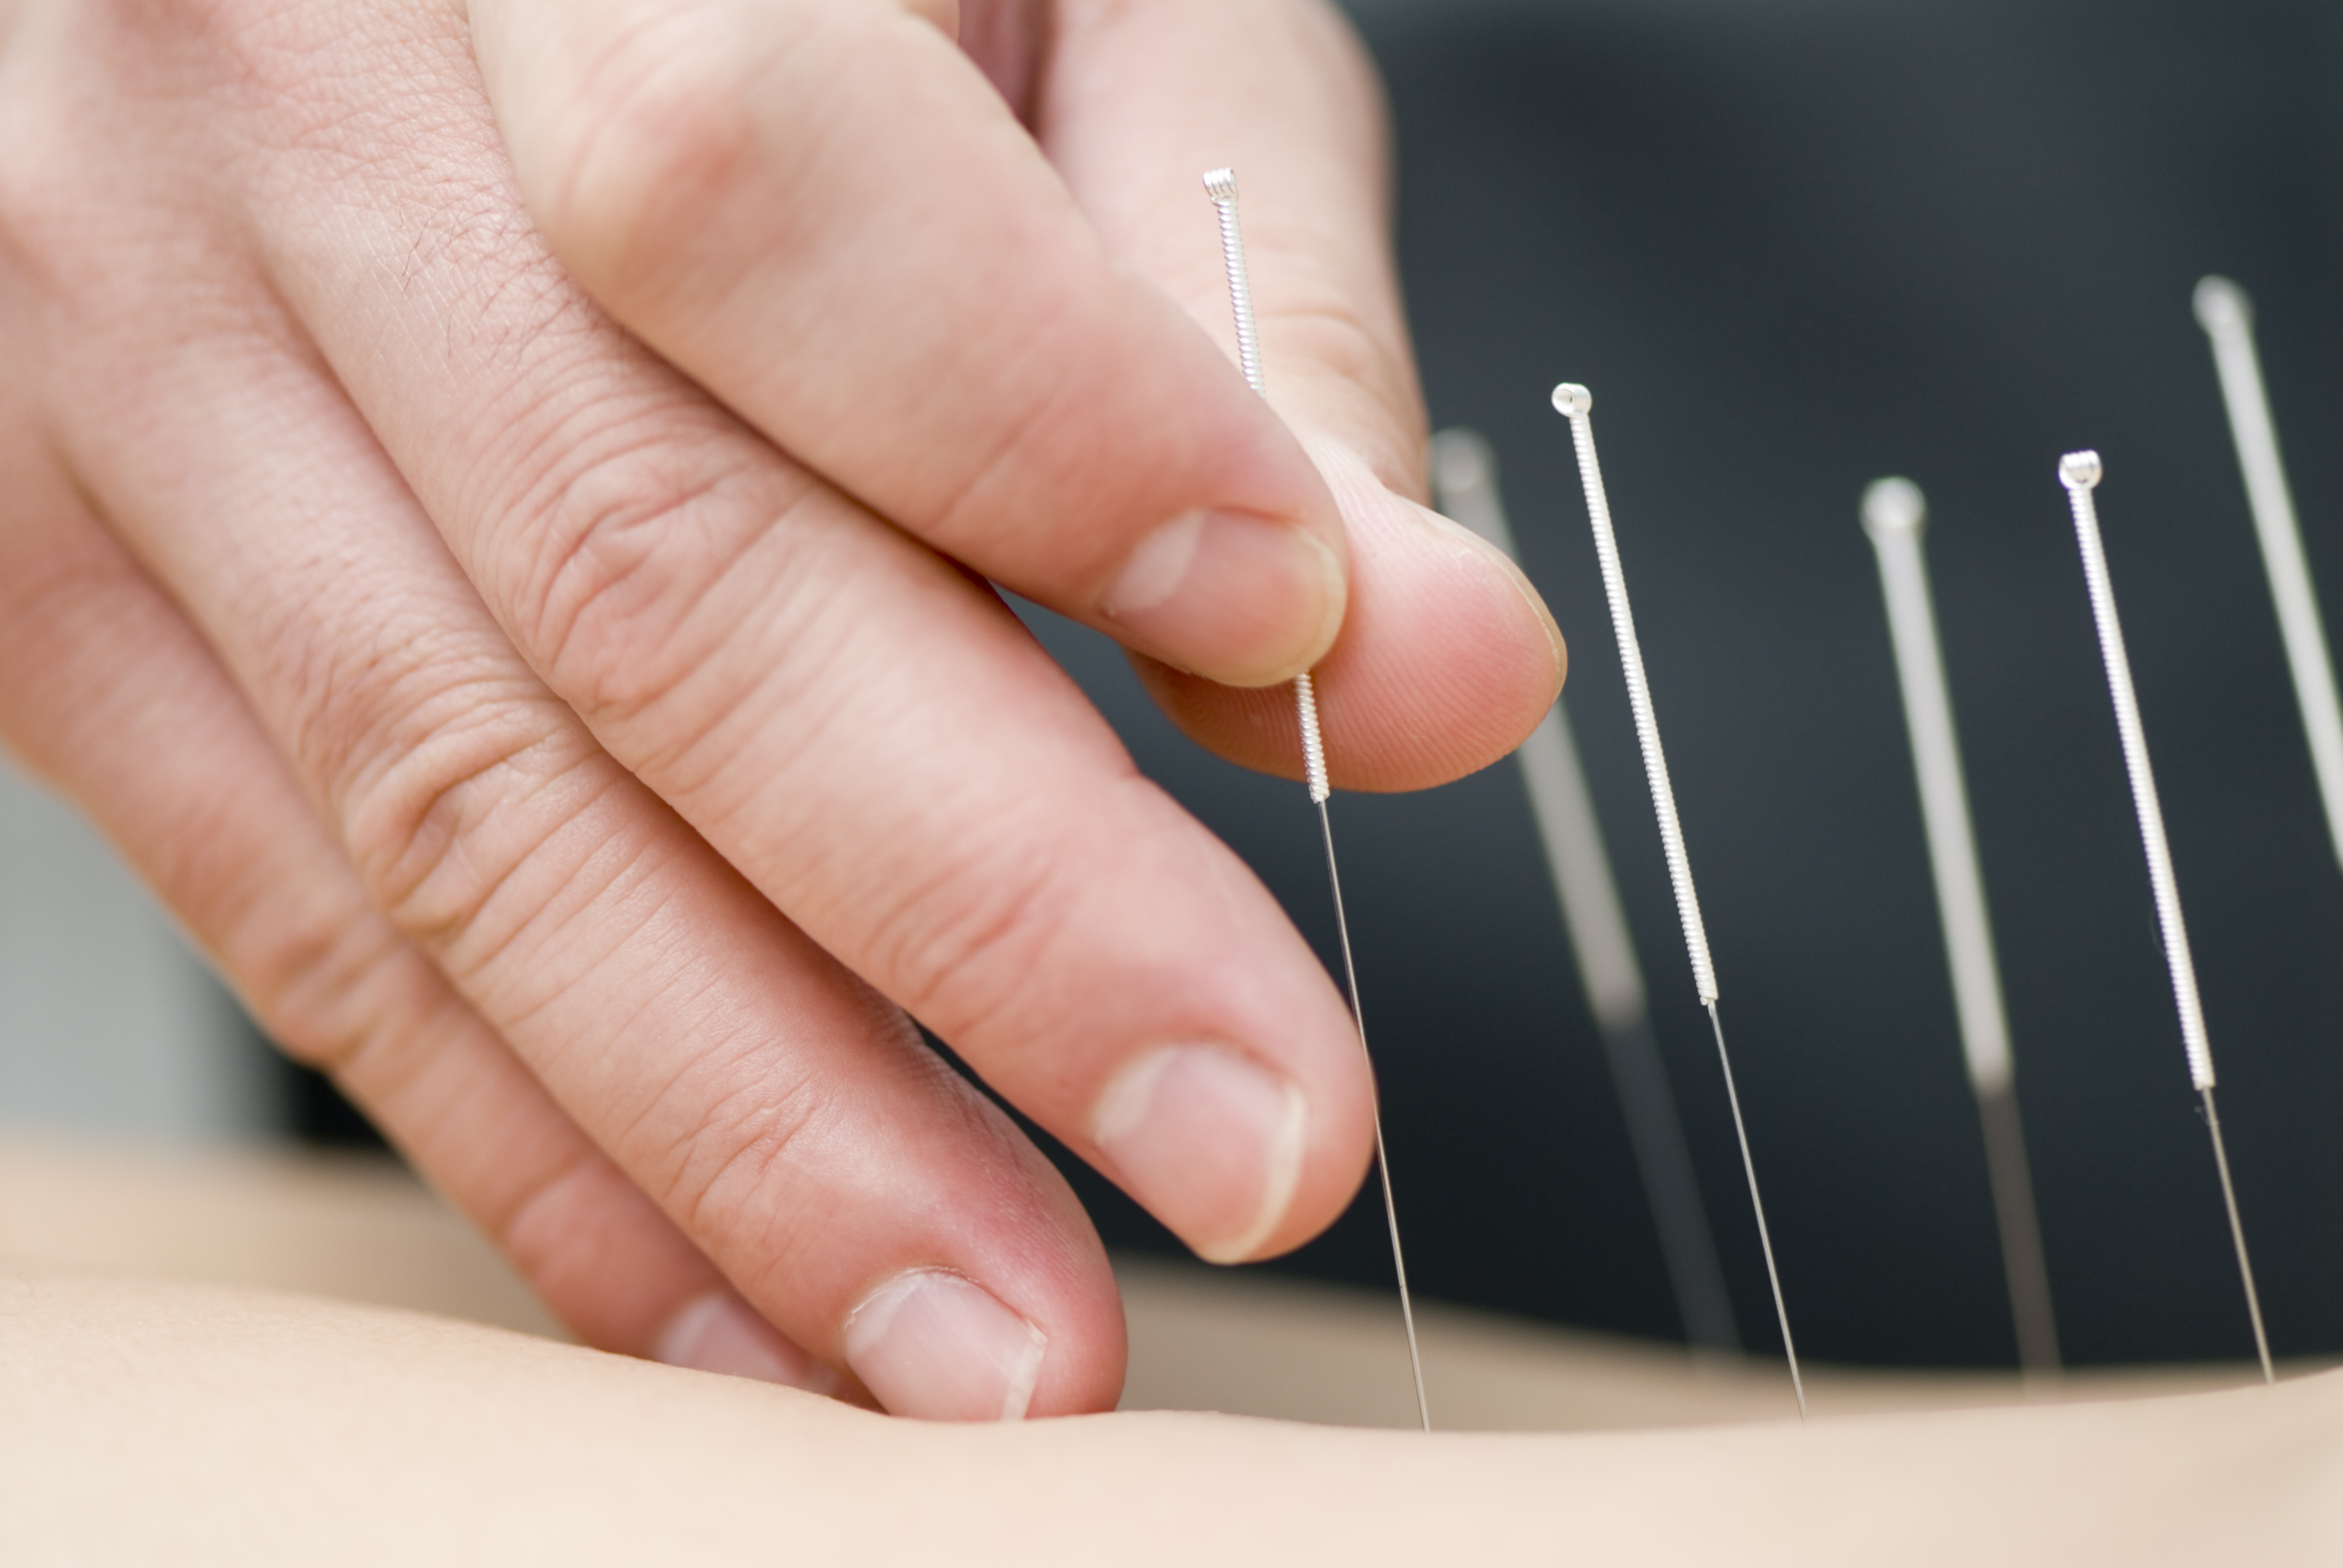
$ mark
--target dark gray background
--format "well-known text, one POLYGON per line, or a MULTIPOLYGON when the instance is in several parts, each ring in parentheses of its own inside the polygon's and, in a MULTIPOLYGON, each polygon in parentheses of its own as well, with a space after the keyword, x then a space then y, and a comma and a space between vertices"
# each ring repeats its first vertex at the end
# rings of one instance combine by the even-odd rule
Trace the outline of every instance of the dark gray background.
MULTIPOLYGON (((2211 1159, 2187 1076, 2056 457, 2087 444, 2107 457, 2102 511, 2207 1006, 2241 1200, 2278 1354, 2343 1351, 2343 1030, 2328 1003, 2343 955, 2343 902, 2191 287, 2217 269, 2252 291, 2281 435, 2329 616, 2343 615, 2335 373, 2341 367, 2336 13, 2315 5, 1738 0, 1361 1, 1353 10, 1387 76, 1397 117, 1404 282, 1435 424, 1471 424, 1494 441, 1525 562, 1573 643, 1570 701, 1748 1342, 1777 1343, 1715 1066, 1677 934, 1554 382, 1586 382, 1722 983, 1749 1122, 1802 1352, 1844 1361, 1993 1364, 2014 1357, 1976 1113, 1964 1074, 1874 566, 1855 508, 1872 477, 1906 473, 1931 500, 1930 560, 2001 956, 2060 1330, 2073 1362, 2250 1355, 2211 1159)), ((1674 1336, 1677 1322, 1599 1048, 1567 956, 1517 774, 1510 764, 1416 798, 1338 797, 1334 811, 1411 1261, 1422 1292, 1604 1329, 1674 1336)), ((1045 633, 1158 777, 1253 863, 1325 953, 1332 929, 1313 823, 1300 789, 1232 770, 1174 735, 1102 641, 1059 624, 1045 633)), ((1363 1282, 1390 1277, 1379 1211, 1363 1201, 1333 1233, 1276 1267, 1363 1282)), ((1129 1203, 1075 1171, 1111 1241, 1170 1245, 1129 1203)))

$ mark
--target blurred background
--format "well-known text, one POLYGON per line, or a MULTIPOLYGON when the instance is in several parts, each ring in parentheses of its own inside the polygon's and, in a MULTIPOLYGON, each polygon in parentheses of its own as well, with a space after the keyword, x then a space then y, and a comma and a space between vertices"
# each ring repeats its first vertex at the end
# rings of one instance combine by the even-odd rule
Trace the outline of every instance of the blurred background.
MULTIPOLYGON (((1591 385, 1611 496, 1718 966, 1743 1101, 1802 1352, 1880 1364, 2008 1365, 2015 1352, 1976 1105, 1965 1075, 1877 580, 1855 508, 1872 478, 1906 474, 1930 501, 1929 561, 1998 947, 2058 1330, 2075 1363, 2241 1358, 2252 1353, 2210 1157, 2187 1076, 2056 457, 2087 444, 2107 459, 2100 503, 2209 1017, 2231 1154, 2275 1351, 2287 1357, 2343 1352, 2343 1028, 2329 1001, 2343 959, 2343 899, 2191 286, 2219 271, 2251 291, 2280 436, 2329 618, 2343 617, 2343 11, 2307 0, 1354 0, 1350 8, 1387 75, 1398 130, 1400 256, 1434 426, 1473 427, 1492 443, 1523 559, 1573 643, 1569 710, 1653 997, 1654 1023, 1745 1342, 1779 1343, 1714 1053, 1684 960, 1564 426, 1546 400, 1558 379, 1591 385)), ((1337 797, 1334 815, 1411 1269, 1422 1294, 1662 1340, 1683 1332, 1599 1038, 1569 955, 1519 772, 1509 764, 1418 797, 1337 797)), ((35 785, 0 775, 0 1128, 167 1138, 365 1141, 369 1131, 324 1085, 276 1059, 101 843, 35 785)), ((1330 959, 1333 929, 1314 822, 1300 788, 1229 769, 1175 735, 1103 640, 1032 611, 1036 627, 1157 778, 1249 859, 1330 959)), ((1390 1279, 1379 1202, 1364 1199, 1329 1236, 1270 1268, 1373 1286, 1390 1279)), ((1177 1248, 1107 1185, 1063 1161, 1111 1245, 1177 1248)))

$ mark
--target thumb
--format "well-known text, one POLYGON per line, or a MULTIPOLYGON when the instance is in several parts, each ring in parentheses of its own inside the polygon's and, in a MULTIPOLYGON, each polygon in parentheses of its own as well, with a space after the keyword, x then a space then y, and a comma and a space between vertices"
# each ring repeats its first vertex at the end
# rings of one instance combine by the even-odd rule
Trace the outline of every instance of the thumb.
MULTIPOLYGON (((1317 0, 1202 0, 1178 7, 1067 4, 1038 116, 1046 151, 1118 258, 1161 286, 1221 342, 1234 347, 1218 230, 1198 182, 1202 170, 1228 165, 1236 170, 1268 400, 1302 440, 1336 498, 1351 548, 1350 604, 1338 642, 1316 668, 1333 781, 1353 789, 1399 789, 1434 785, 1485 766, 1513 749, 1552 706, 1567 666, 1563 638, 1540 598, 1504 554, 1423 507, 1426 427, 1391 256, 1384 108, 1369 63, 1341 16, 1317 0)), ((1141 677, 1169 714, 1195 739, 1249 767, 1299 776, 1290 698, 1281 689, 1239 691, 1142 658, 1141 677)))

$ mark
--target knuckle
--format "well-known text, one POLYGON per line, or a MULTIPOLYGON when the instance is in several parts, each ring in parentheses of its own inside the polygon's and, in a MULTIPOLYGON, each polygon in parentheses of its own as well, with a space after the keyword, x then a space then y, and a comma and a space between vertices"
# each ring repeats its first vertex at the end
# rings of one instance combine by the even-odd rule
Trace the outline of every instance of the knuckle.
POLYGON ((346 875, 284 875, 284 866, 238 852, 243 837, 223 812, 202 864, 174 879, 176 902, 196 889, 191 915, 261 1028, 287 1056, 351 1083, 364 1081, 367 1099, 377 1103, 425 1069, 452 1033, 478 1024, 436 969, 372 907, 346 875))
POLYGON ((480 669, 463 658, 434 658, 427 643, 413 653, 340 669, 318 682, 329 695, 311 707, 300 749, 335 796, 347 852, 373 900, 397 928, 450 960, 465 937, 499 946, 526 910, 508 910, 502 930, 484 930, 484 920, 500 889, 515 879, 560 830, 603 792, 593 748, 563 721, 553 700, 524 678, 494 668, 480 669))
POLYGON ((804 639, 827 621, 805 547, 824 530, 817 519, 825 492, 805 477, 723 439, 700 447, 670 431, 646 431, 584 457, 564 456, 571 470, 548 479, 536 544, 518 552, 528 577, 513 587, 516 628, 553 686, 601 735, 628 735, 629 763, 639 770, 660 771, 713 730, 777 659, 770 648, 753 657, 725 657, 739 639, 804 639))
POLYGON ((340 1077, 377 1060, 385 1050, 399 1050, 433 1034, 432 1015, 454 1004, 435 971, 381 920, 331 901, 332 907, 291 902, 249 917, 224 945, 226 961, 261 1026, 281 1050, 298 1062, 340 1077))
POLYGON ((663 248, 645 242, 665 231, 664 218, 703 199, 743 165, 757 136, 749 64, 736 42, 722 35, 702 7, 673 7, 604 41, 601 52, 569 75, 541 123, 527 130, 516 151, 521 183, 549 237, 573 264, 605 287, 639 280, 663 248))

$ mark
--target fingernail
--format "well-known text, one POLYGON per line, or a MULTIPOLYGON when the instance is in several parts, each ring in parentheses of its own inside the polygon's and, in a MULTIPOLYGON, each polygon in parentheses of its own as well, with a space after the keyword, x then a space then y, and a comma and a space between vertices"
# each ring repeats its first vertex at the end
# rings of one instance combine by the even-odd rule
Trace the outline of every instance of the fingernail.
POLYGON ((1226 685, 1273 685, 1312 667, 1331 645, 1341 626, 1347 588, 1342 565, 1330 546, 1300 526, 1235 512, 1192 511, 1154 530, 1133 549, 1101 600, 1101 613, 1127 629, 1151 654, 1226 685))
POLYGON ((925 1419, 957 1421, 1019 1421, 1025 1416, 1047 1348, 1047 1335, 961 1274, 924 1268, 900 1274, 863 1301, 848 1320, 845 1336, 846 1361, 856 1375, 890 1412, 925 1419))
POLYGON ((1131 1193, 1206 1261, 1232 1263, 1252 1256, 1281 1224, 1299 1183, 1307 1124, 1307 1104, 1298 1086, 1232 1050, 1208 1045, 1180 1045, 1158 1050, 1127 1065, 1110 1083, 1092 1111, 1092 1137, 1131 1193))
POLYGON ((762 1381, 826 1394, 837 1391, 838 1374, 777 1332, 729 1290, 718 1287, 693 1299, 676 1313, 655 1341, 653 1358, 669 1365, 762 1381))

